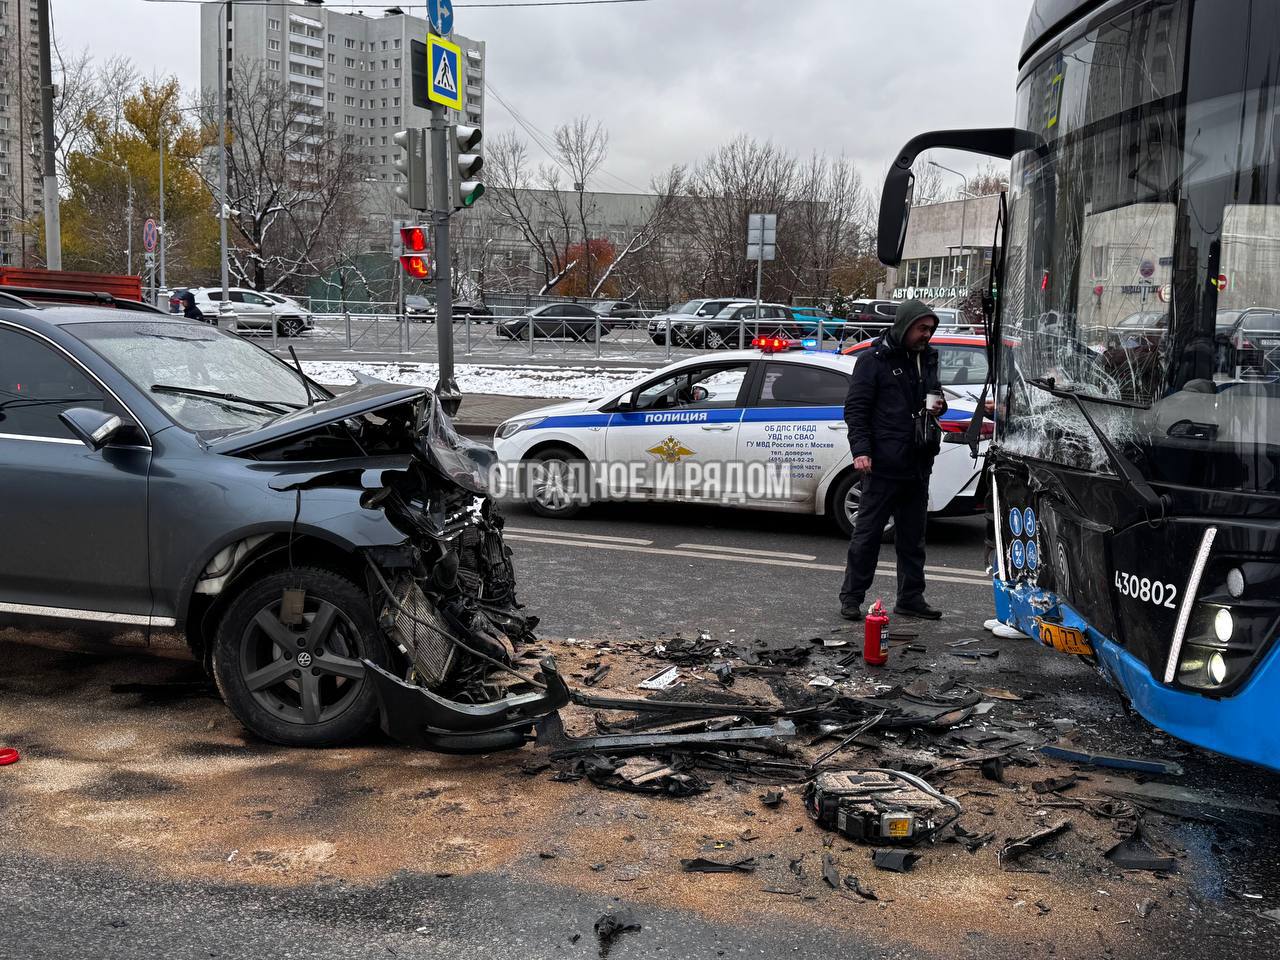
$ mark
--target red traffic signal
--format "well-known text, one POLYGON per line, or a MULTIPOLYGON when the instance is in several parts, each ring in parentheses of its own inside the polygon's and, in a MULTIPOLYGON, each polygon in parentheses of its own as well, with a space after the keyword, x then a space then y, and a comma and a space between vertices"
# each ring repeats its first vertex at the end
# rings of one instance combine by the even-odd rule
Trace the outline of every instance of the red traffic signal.
POLYGON ((423 225, 415 225, 399 228, 403 253, 399 258, 402 268, 408 276, 421 280, 429 279, 431 275, 429 258, 428 227, 423 225))
POLYGON ((400 233, 403 249, 407 252, 419 253, 424 252, 428 249, 427 227, 420 225, 401 227, 400 233))
POLYGON ((429 279, 431 273, 428 258, 424 256, 412 255, 404 255, 399 258, 403 270, 412 278, 423 280, 429 279))

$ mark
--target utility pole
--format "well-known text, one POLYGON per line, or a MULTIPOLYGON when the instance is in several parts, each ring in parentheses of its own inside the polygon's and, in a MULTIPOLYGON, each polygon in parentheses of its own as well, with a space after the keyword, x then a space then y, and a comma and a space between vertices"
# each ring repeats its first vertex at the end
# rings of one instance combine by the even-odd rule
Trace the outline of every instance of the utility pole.
POLYGON ((165 267, 166 233, 165 218, 165 191, 164 160, 166 129, 162 119, 160 130, 159 155, 159 212, 158 237, 159 255, 159 289, 167 290, 165 267))
POLYGON ((229 316, 228 221, 229 214, 226 149, 228 105, 227 96, 230 74, 230 68, 227 62, 226 38, 228 32, 229 0, 225 0, 222 6, 223 22, 219 31, 218 75, 219 145, 219 203, 221 299, 219 307, 218 327, 223 326, 225 317, 229 316))
MULTIPOLYGON (((968 284, 968 258, 965 243, 965 236, 967 201, 970 196, 967 177, 959 172, 930 159, 929 163, 934 166, 960 177, 963 183, 962 196, 962 214, 960 236, 960 256, 965 266, 965 283, 968 284)), ((952 287, 958 287, 956 271, 953 270, 951 280, 952 287)))
POLYGON ((435 392, 449 416, 455 414, 462 401, 454 370, 451 273, 449 234, 451 204, 449 132, 444 105, 432 101, 430 110, 432 217, 434 236, 436 311, 438 346, 439 378, 435 392))
POLYGON ((62 261, 60 226, 60 212, 55 153, 52 71, 51 66, 51 38, 49 0, 38 0, 38 28, 39 62, 42 111, 43 171, 43 189, 44 197, 46 265, 49 270, 62 270, 62 261))

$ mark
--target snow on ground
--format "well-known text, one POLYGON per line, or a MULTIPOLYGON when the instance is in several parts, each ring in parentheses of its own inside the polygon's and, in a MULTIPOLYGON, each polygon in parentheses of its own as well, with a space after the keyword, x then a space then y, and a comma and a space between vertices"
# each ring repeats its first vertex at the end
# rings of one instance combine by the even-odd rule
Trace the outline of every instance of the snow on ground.
MULTIPOLYGON (((600 396, 625 386, 652 370, 648 367, 606 368, 595 366, 522 366, 465 364, 455 364, 455 377, 463 393, 547 398, 586 399, 600 396)), ((351 371, 398 384, 434 387, 438 378, 438 365, 433 363, 404 362, 332 361, 303 360, 301 365, 309 376, 326 385, 350 385, 356 381, 351 371)))

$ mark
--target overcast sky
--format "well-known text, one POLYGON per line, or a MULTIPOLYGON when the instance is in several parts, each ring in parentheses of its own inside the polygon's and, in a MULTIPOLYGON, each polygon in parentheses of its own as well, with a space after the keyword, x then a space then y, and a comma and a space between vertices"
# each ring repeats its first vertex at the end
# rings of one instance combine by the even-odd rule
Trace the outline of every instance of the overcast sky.
MULTIPOLYGON (((877 184, 897 149, 915 133, 937 128, 1005 125, 1012 121, 1015 63, 1031 0, 658 0, 572 7, 478 8, 455 3, 455 32, 487 42, 488 78, 496 92, 529 122, 544 131, 581 113, 602 120, 612 135, 607 170, 597 189, 630 190, 673 162, 693 164, 711 148, 741 133, 782 143, 799 155, 813 150, 852 157, 870 184, 877 184)), ((96 57, 130 56, 144 74, 176 75, 188 89, 199 81, 198 6, 182 3, 153 3, 142 0, 52 0, 54 27, 64 51, 89 48, 96 57)), ((486 103, 488 137, 516 126, 511 116, 491 94, 486 103)), ((937 153, 937 160, 968 172, 979 163, 962 155, 937 153)), ((382 5, 359 5, 370 16, 382 15, 382 5)), ((424 4, 401 3, 406 11, 423 15, 424 4)), ((333 8, 349 8, 350 0, 334 0, 333 8)))

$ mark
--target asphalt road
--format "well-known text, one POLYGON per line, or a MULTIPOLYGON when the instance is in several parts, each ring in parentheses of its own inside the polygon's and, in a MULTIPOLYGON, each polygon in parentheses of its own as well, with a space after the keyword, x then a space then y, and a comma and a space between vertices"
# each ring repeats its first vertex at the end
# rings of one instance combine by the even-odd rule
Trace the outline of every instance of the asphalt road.
MULTIPOLYGON (((601 504, 569 520, 545 520, 521 504, 504 505, 521 576, 538 590, 542 631, 555 636, 625 636, 629 634, 707 630, 718 633, 793 635, 797 630, 818 632, 846 625, 839 615, 839 595, 848 541, 830 532, 830 521, 819 517, 695 505, 601 504)), ((989 614, 991 587, 983 572, 981 518, 932 521, 927 544, 927 600, 947 613, 950 622, 977 629, 989 614)), ((885 543, 869 601, 879 594, 890 608, 894 590, 894 546, 885 543)))

